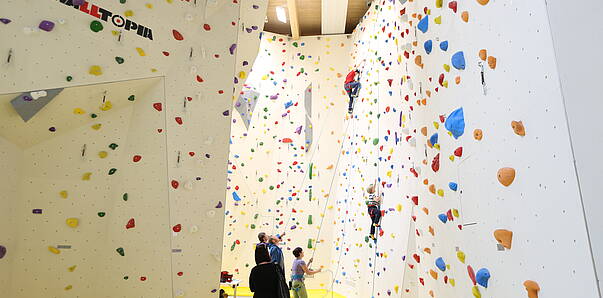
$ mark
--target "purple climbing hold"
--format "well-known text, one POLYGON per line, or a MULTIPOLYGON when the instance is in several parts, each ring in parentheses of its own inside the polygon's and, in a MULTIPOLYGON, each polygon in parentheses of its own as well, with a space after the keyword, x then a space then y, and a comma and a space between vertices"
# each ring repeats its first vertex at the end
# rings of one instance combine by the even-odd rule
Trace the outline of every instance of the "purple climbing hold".
POLYGON ((278 99, 278 94, 274 94, 276 95, 272 95, 269 97, 271 100, 275 100, 278 99))
POLYGON ((236 51, 237 46, 236 44, 232 44, 229 49, 231 55, 234 55, 235 49, 236 51))
POLYGON ((23 98, 24 101, 32 101, 33 99, 32 97, 28 95, 24 95, 23 98))
POLYGON ((56 132, 56 128, 54 127, 50 127, 49 130, 51 132, 56 132))
POLYGON ((72 0, 73 5, 75 6, 79 6, 84 5, 85 1, 86 0, 72 0))
POLYGON ((42 214, 42 209, 33 209, 32 212, 34 214, 42 214))
POLYGON ((219 201, 215 208, 222 208, 223 206, 222 202, 220 201, 219 201))
POLYGON ((255 4, 252 6, 254 9, 259 9, 259 5, 255 4))
POLYGON ((253 31, 252 28, 245 28, 245 29, 247 33, 251 33, 253 31))
POLYGON ((245 60, 246 61, 243 61, 242 65, 245 66, 249 64, 249 62, 245 60))
POLYGON ((229 110, 225 110, 222 114, 225 116, 229 116, 230 113, 229 110))
POLYGON ((4 18, 0 18, 0 22, 4 24, 8 24, 12 22, 10 21, 12 20, 4 18))
POLYGON ((254 25, 251 27, 253 30, 258 30, 258 26, 254 25))
POLYGON ((2 259, 6 254, 7 250, 5 246, 0 245, 0 259, 2 259))
POLYGON ((53 30, 55 26, 55 23, 51 21, 45 20, 41 22, 38 27, 42 30, 45 31, 49 32, 53 30))

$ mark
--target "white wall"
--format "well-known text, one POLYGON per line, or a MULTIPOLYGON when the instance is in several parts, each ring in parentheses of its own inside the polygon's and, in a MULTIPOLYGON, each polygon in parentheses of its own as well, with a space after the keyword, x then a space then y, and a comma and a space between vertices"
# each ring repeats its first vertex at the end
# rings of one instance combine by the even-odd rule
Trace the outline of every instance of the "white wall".
MULTIPOLYGON (((291 41, 286 37, 264 32, 260 51, 246 84, 260 94, 248 131, 237 111, 233 116, 231 136, 231 154, 229 172, 229 191, 226 197, 227 216, 222 269, 233 273, 247 285, 249 272, 254 265, 253 250, 259 232, 276 233, 287 232, 286 243, 283 247, 288 275, 293 258, 292 251, 297 245, 305 249, 307 258, 311 257, 314 251, 307 249, 308 240, 312 238, 315 251, 315 267, 322 266, 327 270, 331 259, 331 239, 335 188, 328 200, 329 185, 335 169, 326 169, 335 163, 340 146, 342 126, 344 124, 346 100, 339 77, 345 74, 349 39, 345 36, 317 37, 304 37, 297 41, 291 41), (304 148, 306 123, 305 119, 304 90, 312 83, 312 117, 314 141, 307 154, 304 148), (242 200, 236 203, 231 195, 235 190, 242 200), (308 166, 313 163, 313 178, 309 179, 308 166), (293 142, 289 144, 282 143, 283 138, 291 138, 293 142), (294 132, 299 126, 303 126, 300 135, 294 132), (309 198, 308 186, 312 186, 312 199, 309 198), (322 215, 325 219, 318 237, 322 215), (293 106, 285 108, 287 101, 292 101, 293 106), (308 218, 311 214, 313 223, 308 225, 308 218), (316 236, 320 243, 316 245, 316 236)), ((306 281, 309 289, 328 288, 332 273, 326 272, 306 281)))
MULTIPOLYGON (((190 296, 212 295, 218 287, 222 232, 191 234, 193 227, 215 231, 223 231, 223 209, 215 207, 223 201, 225 188, 228 137, 226 133, 230 128, 230 99, 235 68, 236 51, 231 54, 229 48, 236 43, 241 3, 230 1, 183 1, 152 0, 143 2, 95 1, 94 3, 122 16, 131 11, 129 19, 153 29, 153 41, 143 38, 132 32, 122 32, 119 39, 119 28, 103 22, 104 30, 97 33, 91 31, 89 27, 93 17, 56 1, 9 1, 0 3, 0 11, 5 12, 3 16, 12 20, 9 24, 2 24, 0 51, 4 62, 12 48, 11 62, 0 65, 0 94, 60 87, 66 87, 160 76, 165 77, 165 95, 157 99, 166 101, 162 112, 166 117, 168 177, 167 182, 174 180, 181 182, 178 189, 170 188, 170 227, 181 224, 183 231, 171 239, 171 248, 183 250, 173 255, 173 269, 170 278, 174 280, 174 293, 190 296), (52 21, 57 25, 52 32, 35 31, 29 34, 24 28, 36 28, 43 19, 52 21), (99 76, 89 74, 90 66, 99 65, 104 73, 99 76), (181 41, 174 39, 173 29, 185 36, 181 41), (124 57, 124 64, 116 63, 116 57, 124 57), (182 125, 175 121, 176 116, 183 119, 182 125), (66 81, 67 76, 73 76, 71 83, 66 81), (193 189, 184 188, 192 182, 193 189), (182 161, 177 163, 179 153, 182 161), (204 29, 206 23, 211 29, 204 29)), ((239 34, 258 34, 243 31, 239 34)), ((248 5, 245 11, 255 9, 248 5)))
MULTIPOLYGON (((568 120, 574 158, 580 186, 582 202, 588 225, 591 247, 597 272, 600 277, 603 270, 603 219, 596 213, 603 208, 598 192, 599 179, 603 176, 603 172, 599 166, 603 161, 597 149, 598 145, 603 143, 603 128, 593 124, 593 120, 599 117, 597 112, 601 109, 601 95, 597 88, 599 71, 603 66, 603 62, 597 58, 599 45, 603 44, 603 37, 599 34, 593 34, 593 30, 600 28, 596 18, 603 10, 603 4, 599 1, 584 1, 579 4, 589 9, 580 9, 576 6, 563 5, 562 1, 546 1, 547 9, 562 93, 568 120), (581 29, 570 31, 566 24, 568 20, 573 20, 573 27, 581 29), (575 45, 583 44, 586 40, 590 46, 580 46, 577 53, 575 45)), ((600 296, 601 281, 599 277, 599 296, 600 296)))
POLYGON ((0 263, 5 270, 0 271, 0 287, 7 292, 11 290, 12 276, 11 271, 13 267, 14 254, 16 254, 15 245, 18 228, 14 224, 14 217, 10 216, 15 213, 15 205, 19 198, 19 183, 21 176, 21 171, 19 165, 22 158, 22 150, 4 138, 0 136, 0 162, 3 166, 3 171, 0 195, 0 202, 3 206, 0 210, 0 233, 1 245, 5 247, 7 251, 5 256, 0 261, 0 263))

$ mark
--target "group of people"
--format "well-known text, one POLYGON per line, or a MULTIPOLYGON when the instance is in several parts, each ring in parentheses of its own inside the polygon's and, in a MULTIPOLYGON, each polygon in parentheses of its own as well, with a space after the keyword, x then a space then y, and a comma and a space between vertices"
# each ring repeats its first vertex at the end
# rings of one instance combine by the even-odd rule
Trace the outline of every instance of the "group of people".
POLYGON ((255 246, 255 259, 256 265, 251 271, 249 279, 250 290, 254 293, 253 297, 268 298, 290 298, 290 290, 293 290, 293 298, 308 298, 304 282, 304 275, 312 275, 322 271, 321 269, 315 270, 308 269, 313 260, 309 260, 307 265, 303 259, 304 253, 302 248, 298 247, 293 250, 294 259, 291 271, 291 281, 289 284, 285 276, 284 256, 282 250, 279 245, 284 235, 277 235, 269 236, 263 232, 258 234, 259 243, 255 246))

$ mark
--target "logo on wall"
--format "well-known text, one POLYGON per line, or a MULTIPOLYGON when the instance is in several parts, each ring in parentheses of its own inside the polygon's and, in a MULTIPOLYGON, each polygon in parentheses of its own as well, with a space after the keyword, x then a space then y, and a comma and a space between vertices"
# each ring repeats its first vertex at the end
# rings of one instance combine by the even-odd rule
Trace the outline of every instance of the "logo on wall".
POLYGON ((103 8, 83 0, 58 0, 59 2, 72 7, 80 11, 95 17, 102 20, 107 23, 111 22, 115 27, 122 28, 127 31, 135 31, 137 35, 148 39, 153 41, 152 29, 141 25, 103 8))

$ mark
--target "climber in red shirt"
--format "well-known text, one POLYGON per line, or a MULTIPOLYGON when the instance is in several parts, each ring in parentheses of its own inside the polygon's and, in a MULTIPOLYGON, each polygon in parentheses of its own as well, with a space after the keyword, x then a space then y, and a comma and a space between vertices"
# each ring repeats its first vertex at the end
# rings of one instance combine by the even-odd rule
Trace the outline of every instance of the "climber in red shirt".
POLYGON ((349 102, 348 113, 352 115, 353 109, 353 104, 354 100, 358 95, 359 90, 361 86, 359 81, 355 78, 358 73, 359 76, 360 72, 360 71, 356 69, 347 74, 345 82, 344 87, 349 97, 349 102))

